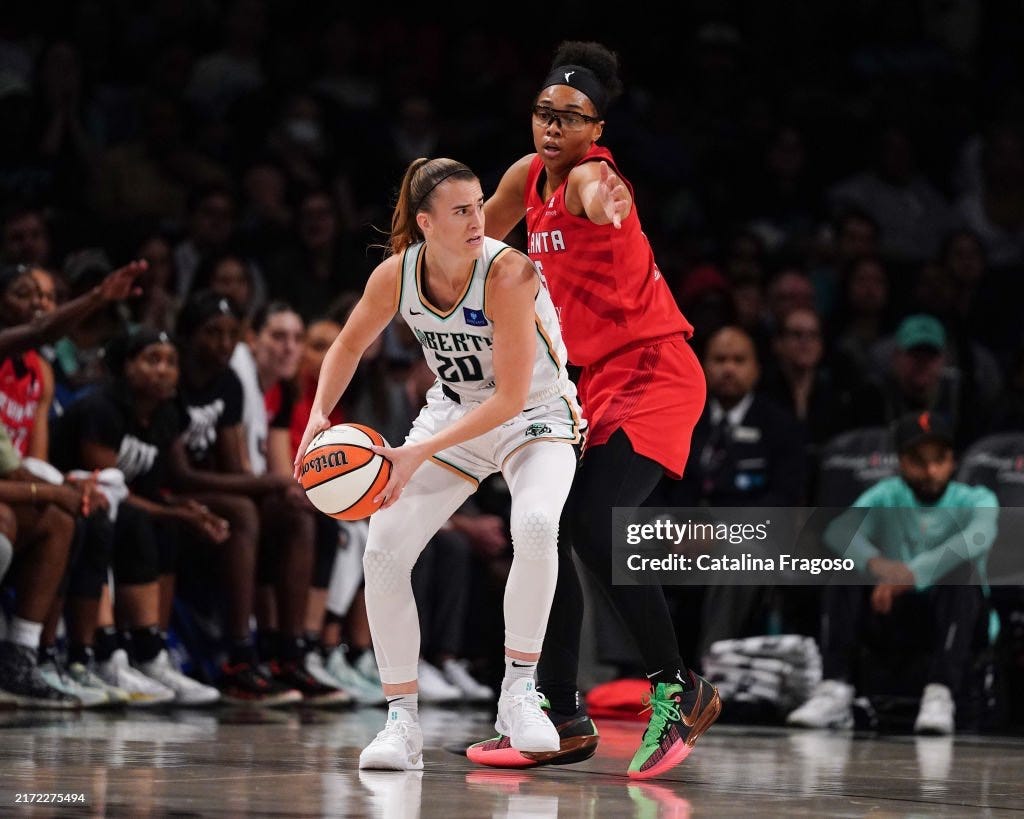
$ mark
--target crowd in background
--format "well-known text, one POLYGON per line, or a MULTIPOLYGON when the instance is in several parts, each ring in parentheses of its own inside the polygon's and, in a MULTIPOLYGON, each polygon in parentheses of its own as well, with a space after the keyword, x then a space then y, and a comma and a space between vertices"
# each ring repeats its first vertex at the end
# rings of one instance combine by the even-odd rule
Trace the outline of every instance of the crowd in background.
MULTIPOLYGON (((662 502, 798 506, 819 503, 821 453, 845 431, 891 425, 911 409, 937 411, 952 426, 957 456, 993 433, 1024 430, 1024 349, 1017 281, 1024 273, 1024 97, 1018 48, 1024 8, 975 2, 900 4, 690 4, 682 24, 658 30, 642 17, 609 31, 592 21, 561 32, 438 22, 396 12, 354 12, 344 3, 317 4, 301 13, 276 0, 44 3, 3 9, 0 27, 0 256, 6 266, 24 266, 36 290, 21 318, 11 307, 25 276, 4 277, 4 327, 87 297, 116 267, 142 258, 141 294, 103 304, 37 350, 53 372, 46 429, 32 435, 20 456, 49 461, 70 408, 123 376, 124 348, 139 356, 138 335, 174 346, 176 391, 192 411, 166 424, 187 434, 177 475, 211 519, 178 521, 206 539, 180 537, 144 570, 119 561, 115 526, 112 563, 139 595, 112 603, 104 574, 98 621, 87 605, 70 608, 94 628, 70 633, 108 664, 108 688, 138 683, 114 675, 117 658, 156 679, 180 640, 191 674, 215 689, 225 669, 237 675, 235 695, 281 702, 379 699, 358 584, 359 562, 341 556, 358 548, 360 528, 326 526, 287 484, 292 445, 303 429, 319 362, 377 261, 400 172, 416 156, 450 156, 470 164, 490 193, 504 167, 530 149, 528 111, 555 39, 602 39, 619 52, 628 93, 608 111, 604 137, 630 181, 661 271, 692 325, 712 397, 727 408, 754 392, 772 450, 747 477, 721 470, 710 431, 696 435, 690 480, 663 487, 662 502), (276 539, 245 528, 251 520, 278 523, 291 522, 276 539), (224 604, 224 625, 211 628, 200 613, 224 604), (188 484, 196 472, 225 473, 229 481, 188 484), (203 408, 217 405, 215 423, 202 427, 203 408), (252 623, 265 644, 245 644, 252 623), (225 455, 224 439, 243 435, 225 455), (220 567, 213 580, 196 570, 220 567)), ((503 488, 493 481, 432 543, 416 579, 424 620, 424 687, 435 679, 438 699, 488 698, 494 662, 482 652, 501 625, 478 617, 477 596, 498 594, 510 558, 503 488), (433 583, 441 573, 465 582, 433 583)), ((431 382, 409 337, 395 324, 368 357, 336 417, 359 421, 400 443, 431 382)), ((100 467, 93 451, 75 459, 61 450, 60 472, 100 467)), ((77 524, 64 549, 73 568, 89 538, 77 524)), ((816 635, 813 615, 786 625, 816 635)), ((52 605, 84 588, 64 582, 52 605)), ((181 488, 159 502, 187 503, 181 488)))

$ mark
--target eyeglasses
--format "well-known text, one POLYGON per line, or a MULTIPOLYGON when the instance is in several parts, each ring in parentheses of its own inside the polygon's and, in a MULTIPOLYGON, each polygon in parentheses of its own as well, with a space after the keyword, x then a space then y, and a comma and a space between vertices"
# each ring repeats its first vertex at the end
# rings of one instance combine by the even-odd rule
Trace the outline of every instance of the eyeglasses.
POLYGON ((532 112, 534 123, 545 128, 553 121, 559 122, 559 127, 567 131, 579 131, 589 124, 601 123, 601 118, 588 116, 580 113, 554 109, 547 106, 538 105, 533 107, 532 112))

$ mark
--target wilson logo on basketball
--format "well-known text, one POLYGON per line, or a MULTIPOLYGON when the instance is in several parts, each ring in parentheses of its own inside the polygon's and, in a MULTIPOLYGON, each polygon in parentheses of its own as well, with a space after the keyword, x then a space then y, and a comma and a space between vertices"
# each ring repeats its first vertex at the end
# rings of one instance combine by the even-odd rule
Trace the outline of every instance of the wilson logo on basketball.
POLYGON ((319 474, 326 469, 336 469, 336 468, 349 465, 349 460, 345 452, 341 450, 336 450, 325 454, 321 454, 306 460, 302 466, 302 475, 306 474, 310 471, 314 471, 319 474))

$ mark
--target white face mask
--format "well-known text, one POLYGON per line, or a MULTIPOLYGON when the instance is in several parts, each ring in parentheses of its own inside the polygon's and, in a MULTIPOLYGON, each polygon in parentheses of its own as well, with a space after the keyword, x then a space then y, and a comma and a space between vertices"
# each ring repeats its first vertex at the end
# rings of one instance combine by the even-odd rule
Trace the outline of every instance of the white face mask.
POLYGON ((285 122, 284 128, 286 133, 291 140, 302 147, 319 150, 322 144, 322 133, 320 125, 314 120, 302 118, 291 118, 285 122))

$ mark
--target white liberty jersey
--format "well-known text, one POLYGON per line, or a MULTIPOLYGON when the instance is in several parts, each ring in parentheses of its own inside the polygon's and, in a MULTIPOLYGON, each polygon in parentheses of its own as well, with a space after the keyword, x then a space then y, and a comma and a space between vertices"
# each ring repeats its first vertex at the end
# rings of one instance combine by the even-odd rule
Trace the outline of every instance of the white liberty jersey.
MULTIPOLYGON (((481 257, 475 264, 465 290, 450 310, 443 311, 432 305, 421 287, 423 243, 413 244, 405 250, 402 258, 399 306, 400 314, 421 344, 426 361, 441 383, 458 395, 462 401, 482 401, 494 394, 495 382, 492 348, 493 342, 493 325, 488 317, 485 290, 488 274, 500 254, 520 252, 505 243, 488 237, 484 239, 481 257)), ((561 335, 556 311, 542 277, 537 273, 540 285, 535 302, 535 324, 537 336, 532 378, 526 408, 542 404, 554 397, 565 397, 575 406, 576 390, 566 371, 567 354, 561 335)))

